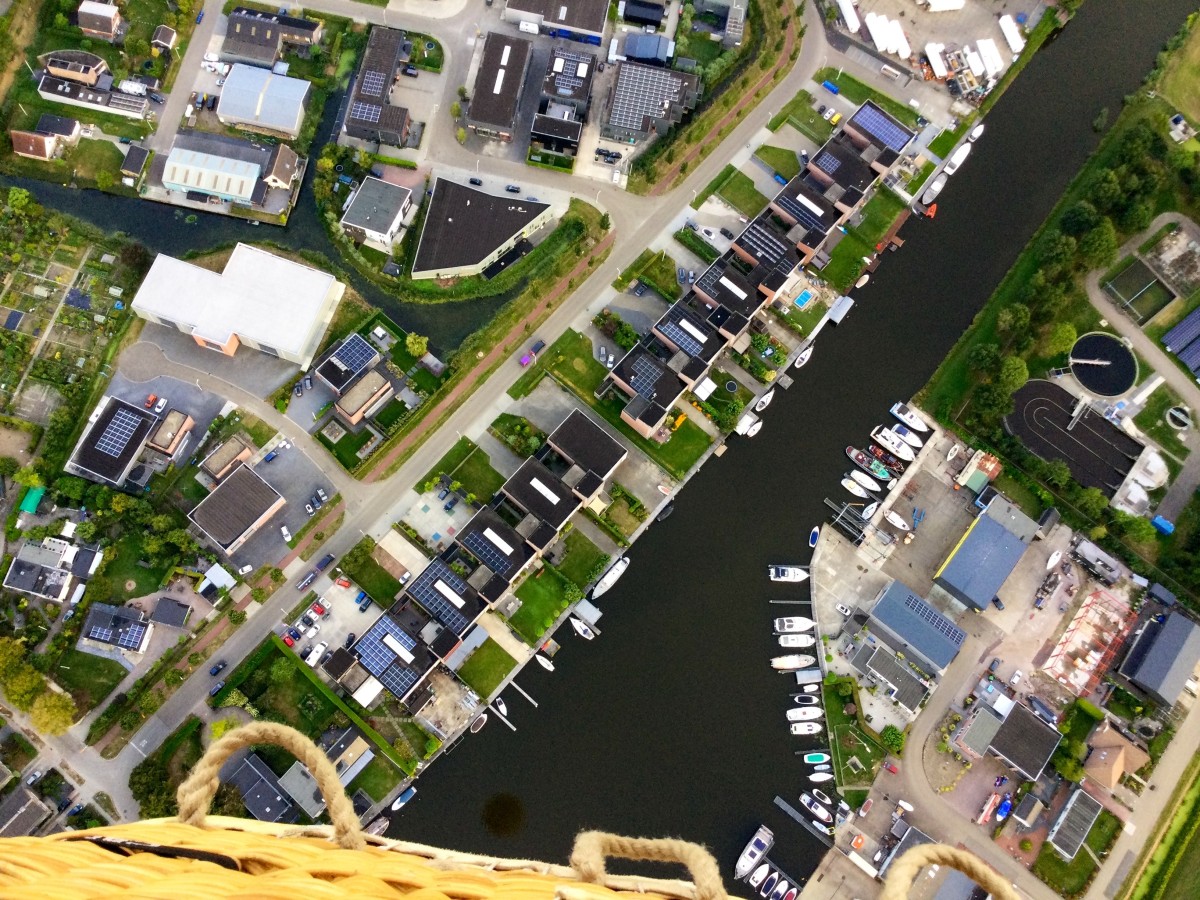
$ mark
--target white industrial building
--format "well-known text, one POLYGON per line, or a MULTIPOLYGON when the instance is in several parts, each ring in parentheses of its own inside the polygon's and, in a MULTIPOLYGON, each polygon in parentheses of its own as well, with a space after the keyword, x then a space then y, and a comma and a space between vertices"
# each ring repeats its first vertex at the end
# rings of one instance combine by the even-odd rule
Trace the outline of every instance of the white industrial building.
POLYGON ((166 189, 183 192, 196 192, 233 203, 248 204, 262 201, 257 192, 265 193, 265 186, 260 188, 262 170, 259 164, 238 159, 186 149, 176 146, 170 152, 162 176, 163 185, 166 189))
POLYGON ((277 74, 268 69, 235 63, 226 77, 216 112, 219 120, 224 124, 281 134, 294 138, 299 134, 304 120, 305 106, 310 86, 308 81, 277 74))

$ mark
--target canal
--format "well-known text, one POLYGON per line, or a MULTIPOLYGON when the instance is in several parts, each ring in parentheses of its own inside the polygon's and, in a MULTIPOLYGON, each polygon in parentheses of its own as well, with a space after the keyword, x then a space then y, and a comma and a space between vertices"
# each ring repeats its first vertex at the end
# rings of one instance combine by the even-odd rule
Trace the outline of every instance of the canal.
POLYGON ((715 851, 727 878, 739 850, 758 824, 766 821, 778 835, 774 858, 797 877, 812 872, 823 847, 772 807, 776 793, 794 803, 804 783, 793 750, 802 745, 787 733, 788 679, 769 670, 768 658, 776 653, 769 619, 792 607, 768 606, 767 598, 789 596, 765 579, 768 562, 806 562, 805 536, 824 516, 823 497, 838 497, 846 444, 861 443, 894 402, 916 393, 985 301, 1100 138, 1090 127, 1102 106, 1115 113, 1153 65, 1156 54, 1195 6, 1190 0, 1165 0, 1152 16, 1135 0, 1088 0, 1075 20, 1035 58, 988 118, 986 134, 939 199, 939 217, 908 223, 903 250, 888 257, 844 324, 823 333, 813 360, 765 414, 765 428, 754 440, 733 439, 729 454, 708 464, 679 496, 672 518, 650 529, 632 550, 633 565, 603 601, 602 635, 589 645, 566 629, 554 674, 532 665, 516 680, 540 705, 535 709, 513 689, 504 694, 515 733, 493 718, 482 732, 463 741, 420 780, 418 797, 394 822, 390 835, 462 850, 565 862, 576 831, 595 827, 629 835, 678 836, 706 843, 715 851))

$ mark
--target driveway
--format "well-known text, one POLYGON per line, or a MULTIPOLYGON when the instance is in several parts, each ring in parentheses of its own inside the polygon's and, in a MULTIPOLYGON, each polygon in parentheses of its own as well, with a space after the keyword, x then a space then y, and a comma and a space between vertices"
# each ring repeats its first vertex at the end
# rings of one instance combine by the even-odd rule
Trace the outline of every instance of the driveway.
MULTIPOLYGON (((143 407, 149 393, 169 400, 163 414, 172 409, 177 409, 190 415, 195 422, 188 447, 194 449, 227 402, 224 397, 198 388, 195 384, 167 375, 158 375, 144 381, 139 381, 126 375, 126 367, 121 363, 109 386, 108 393, 135 406, 143 407)), ((135 370, 131 374, 136 375, 141 374, 135 370)))

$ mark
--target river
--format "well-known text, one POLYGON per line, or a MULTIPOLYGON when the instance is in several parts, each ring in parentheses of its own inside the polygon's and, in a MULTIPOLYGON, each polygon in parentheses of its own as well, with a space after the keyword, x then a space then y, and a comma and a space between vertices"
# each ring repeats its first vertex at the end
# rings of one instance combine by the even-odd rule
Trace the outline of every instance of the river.
POLYGON ((1191 0, 1167 0, 1148 8, 1133 0, 1087 0, 1077 18, 1034 59, 987 119, 987 132, 940 198, 937 220, 913 220, 904 228, 905 248, 887 258, 845 323, 822 334, 813 360, 765 414, 765 429, 753 440, 734 439, 725 458, 711 460, 679 496, 673 517, 654 527, 633 547, 630 571, 603 600, 602 636, 588 645, 566 630, 553 674, 531 665, 516 681, 539 703, 537 710, 511 688, 505 697, 515 733, 493 718, 479 735, 469 736, 419 780, 419 796, 394 822, 390 835, 462 850, 565 862, 576 831, 597 827, 628 835, 677 836, 706 843, 716 852, 725 876, 754 827, 765 820, 777 833, 776 860, 795 876, 808 876, 823 851, 819 844, 772 806, 776 793, 794 802, 804 782, 784 720, 789 680, 767 668, 775 649, 767 597, 787 597, 764 577, 767 562, 806 560, 805 536, 824 516, 823 497, 838 495, 846 444, 861 442, 893 402, 915 394, 974 316, 1099 140, 1091 125, 1102 106, 1115 113, 1153 65, 1156 54, 1194 8, 1191 0))

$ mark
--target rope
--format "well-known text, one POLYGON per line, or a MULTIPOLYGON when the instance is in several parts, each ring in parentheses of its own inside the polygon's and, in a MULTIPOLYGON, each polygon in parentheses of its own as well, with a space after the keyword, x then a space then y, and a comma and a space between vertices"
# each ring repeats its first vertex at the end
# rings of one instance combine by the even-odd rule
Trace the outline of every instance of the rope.
POLYGON ((695 884, 697 900, 727 900, 727 895, 715 860, 706 848, 698 844, 676 839, 629 838, 600 831, 584 831, 577 836, 570 859, 571 865, 585 882, 600 883, 606 877, 605 857, 612 856, 628 859, 681 863, 687 867, 695 884))
POLYGON ((180 822, 202 828, 212 800, 220 784, 219 777, 220 769, 235 752, 252 745, 270 743, 285 749, 302 762, 314 777, 333 824, 335 841, 344 849, 359 850, 365 846, 365 839, 357 816, 333 765, 311 740, 289 726, 264 721, 247 724, 233 730, 209 747, 177 792, 180 822))
POLYGON ((889 866, 880 900, 906 900, 912 883, 924 867, 936 864, 949 866, 965 874, 999 900, 1021 900, 1006 879, 976 856, 962 849, 938 844, 926 844, 913 847, 889 866))

